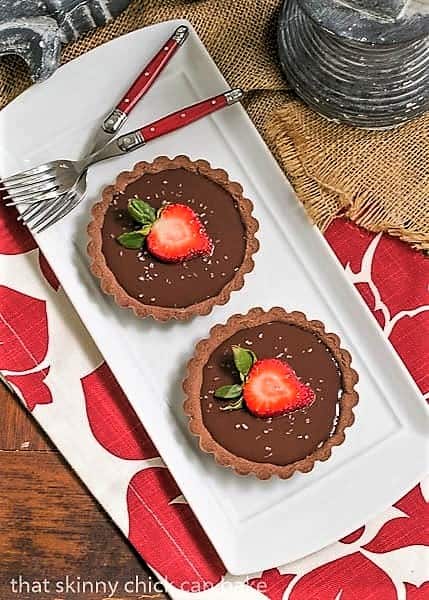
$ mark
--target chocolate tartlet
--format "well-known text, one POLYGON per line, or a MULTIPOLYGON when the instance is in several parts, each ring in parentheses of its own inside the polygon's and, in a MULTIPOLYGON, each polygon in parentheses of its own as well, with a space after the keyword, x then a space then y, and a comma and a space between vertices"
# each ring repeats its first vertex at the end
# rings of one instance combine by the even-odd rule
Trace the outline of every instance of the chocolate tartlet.
POLYGON ((286 480, 296 471, 311 472, 315 462, 328 460, 333 446, 341 445, 345 438, 344 430, 354 423, 353 407, 358 401, 358 395, 354 388, 359 376, 351 367, 351 357, 348 351, 340 347, 340 341, 337 335, 325 332, 324 324, 319 321, 308 321, 302 312, 289 313, 281 308, 274 308, 267 312, 255 307, 248 314, 232 316, 226 324, 213 327, 208 338, 198 343, 194 356, 188 364, 187 375, 183 385, 186 396, 184 411, 190 417, 189 428, 198 437, 201 449, 213 454, 220 465, 233 468, 240 475, 253 474, 263 480, 275 475, 286 480), (310 405, 278 416, 263 418, 251 413, 246 405, 229 411, 231 400, 216 397, 216 390, 236 388, 239 374, 234 366, 232 348, 249 349, 261 364, 285 361, 301 387, 310 386, 313 400, 310 405))
POLYGON ((239 290, 244 284, 244 275, 252 270, 254 265, 252 256, 260 246, 255 236, 259 224, 252 216, 253 204, 244 198, 242 187, 237 183, 230 181, 226 172, 220 169, 214 169, 204 160, 192 161, 184 155, 171 159, 161 156, 151 163, 139 162, 131 172, 121 172, 114 184, 103 191, 102 200, 92 208, 93 219, 88 227, 90 240, 88 246, 92 272, 100 279, 103 291, 113 296, 119 306, 132 309, 137 317, 151 316, 158 320, 187 319, 193 316, 208 314, 216 304, 226 304, 232 291, 239 290), (165 262, 155 257, 144 247, 138 250, 124 247, 117 241, 122 233, 135 230, 136 224, 127 211, 130 200, 137 197, 157 211, 171 205, 192 209, 210 239, 212 251, 210 255, 194 257, 180 262, 165 262))

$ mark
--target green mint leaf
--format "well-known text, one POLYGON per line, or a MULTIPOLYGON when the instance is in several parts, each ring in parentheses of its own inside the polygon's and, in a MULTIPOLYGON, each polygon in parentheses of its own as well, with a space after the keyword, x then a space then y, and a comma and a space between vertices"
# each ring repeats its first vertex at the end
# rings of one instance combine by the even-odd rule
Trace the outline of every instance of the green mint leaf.
POLYGON ((147 202, 140 199, 136 197, 130 200, 128 204, 128 212, 132 219, 144 225, 153 224, 157 217, 157 213, 155 209, 147 202))
POLYGON ((215 391, 214 395, 216 398, 227 399, 232 399, 240 397, 242 393, 242 386, 238 384, 231 385, 227 385, 220 387, 215 391))
POLYGON ((141 232, 137 231, 130 232, 126 232, 120 235, 116 238, 119 243, 123 246, 128 249, 140 249, 144 243, 145 237, 141 232))
POLYGON ((243 398, 241 397, 239 398, 233 402, 221 408, 222 411, 229 411, 238 410, 242 408, 243 408, 243 398))
POLYGON ((248 350, 236 345, 235 344, 232 348, 235 367, 236 367, 240 375, 241 380, 244 381, 257 358, 254 352, 248 350))

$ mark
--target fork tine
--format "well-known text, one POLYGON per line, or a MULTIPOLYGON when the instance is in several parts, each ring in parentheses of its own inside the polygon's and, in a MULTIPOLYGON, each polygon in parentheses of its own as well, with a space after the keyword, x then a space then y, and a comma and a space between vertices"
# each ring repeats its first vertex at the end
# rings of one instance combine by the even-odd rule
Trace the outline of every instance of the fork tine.
POLYGON ((34 214, 40 206, 40 204, 36 204, 35 206, 30 206, 23 211, 16 220, 21 221, 26 225, 27 223, 27 219, 30 219, 31 216, 34 216, 34 214))
POLYGON ((44 213, 51 205, 53 203, 58 201, 60 196, 52 201, 45 203, 44 202, 38 203, 33 207, 30 207, 20 215, 23 218, 19 219, 26 225, 29 225, 30 221, 44 213))
POLYGON ((25 218, 29 217, 37 208, 39 205, 39 203, 35 204, 28 207, 19 215, 18 214, 17 221, 23 221, 24 224, 25 222, 25 218))
POLYGON ((28 205, 36 205, 42 202, 47 202, 55 199, 64 192, 57 188, 54 188, 36 196, 30 195, 26 197, 19 198, 5 204, 6 207, 21 205, 19 204, 28 205))
POLYGON ((56 171, 52 170, 41 175, 33 176, 25 178, 16 182, 0 188, 0 192, 8 194, 12 194, 24 191, 26 189, 31 189, 35 185, 47 183, 56 179, 57 175, 56 171))
POLYGON ((23 200, 32 200, 37 201, 39 197, 41 198, 47 193, 51 193, 56 190, 60 188, 60 184, 55 180, 54 181, 46 184, 41 185, 26 189, 18 193, 14 194, 10 194, 2 198, 7 201, 11 201, 15 203, 19 203, 23 200))
POLYGON ((20 180, 24 179, 27 177, 43 173, 50 170, 52 167, 52 163, 46 163, 35 167, 21 172, 2 179, 0 184, 7 186, 8 184, 15 183, 20 180))
POLYGON ((26 220, 31 216, 35 216, 35 214, 41 211, 43 207, 51 203, 51 202, 64 195, 64 192, 60 194, 58 194, 50 200, 44 201, 40 201, 33 203, 23 210, 24 211, 17 216, 17 221, 21 221, 25 224, 26 220))
POLYGON ((45 221, 45 219, 55 212, 60 209, 64 201, 68 194, 61 194, 57 199, 50 202, 46 204, 44 203, 31 215, 27 218, 23 220, 25 225, 34 229, 36 228, 45 221), (34 223, 34 218, 36 220, 34 223))
POLYGON ((75 192, 73 195, 72 194, 64 207, 56 214, 52 215, 52 218, 46 222, 40 227, 36 229, 34 229, 34 233, 40 233, 49 227, 53 225, 63 218, 68 214, 83 200, 86 195, 86 192, 81 195, 75 192))
MULTIPOLYGON (((10 193, 22 191, 22 189, 28 188, 31 186, 48 182, 55 179, 57 175, 55 168, 39 175, 35 175, 18 180, 16 183, 11 183, 6 186, 1 187, 0 191, 10 193)), ((0 182, 0 186, 2 186, 2 182, 0 182)))

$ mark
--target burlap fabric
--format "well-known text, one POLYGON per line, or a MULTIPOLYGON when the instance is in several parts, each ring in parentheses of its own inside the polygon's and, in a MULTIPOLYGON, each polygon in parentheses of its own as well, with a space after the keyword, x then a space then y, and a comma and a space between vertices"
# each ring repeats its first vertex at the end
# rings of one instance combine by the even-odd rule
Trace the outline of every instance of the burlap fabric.
MULTIPOLYGON (((240 86, 248 92, 244 103, 254 122, 291 179, 300 198, 314 222, 323 229, 339 214, 345 215, 371 231, 386 231, 403 239, 417 248, 429 250, 429 114, 399 129, 382 132, 367 132, 328 122, 311 111, 289 93, 276 56, 276 26, 281 0, 134 0, 126 12, 106 26, 98 29, 65 48, 62 60, 66 62, 95 47, 118 36, 149 24, 175 18, 187 18, 192 23, 231 86, 240 86)), ((26 69, 18 58, 8 57, 0 62, 0 108, 5 105, 31 84, 26 69)))

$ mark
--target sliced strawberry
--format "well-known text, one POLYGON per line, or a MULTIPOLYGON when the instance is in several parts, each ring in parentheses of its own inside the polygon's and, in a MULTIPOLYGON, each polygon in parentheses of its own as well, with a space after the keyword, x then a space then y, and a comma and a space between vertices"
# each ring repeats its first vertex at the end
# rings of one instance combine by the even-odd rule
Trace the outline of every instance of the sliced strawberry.
POLYGON ((166 205, 159 217, 153 225, 146 239, 147 247, 150 253, 164 262, 180 262, 198 256, 212 254, 213 244, 197 214, 188 205, 178 204, 166 205))
POLYGON ((285 362, 278 359, 263 359, 255 362, 243 386, 243 395, 246 406, 251 413, 259 417, 272 417, 303 408, 311 404, 315 398, 313 390, 300 382, 292 368, 285 362))

